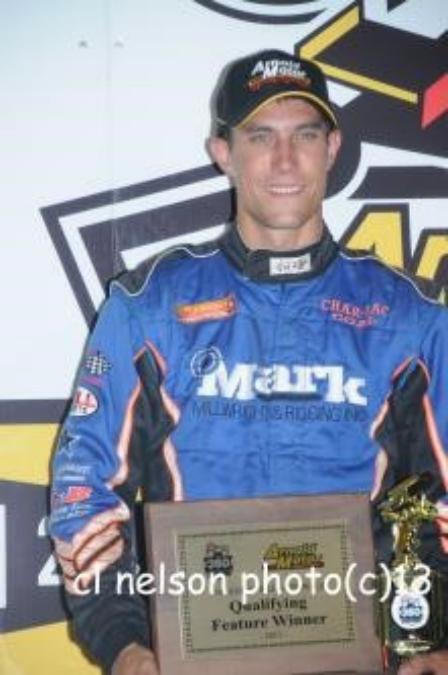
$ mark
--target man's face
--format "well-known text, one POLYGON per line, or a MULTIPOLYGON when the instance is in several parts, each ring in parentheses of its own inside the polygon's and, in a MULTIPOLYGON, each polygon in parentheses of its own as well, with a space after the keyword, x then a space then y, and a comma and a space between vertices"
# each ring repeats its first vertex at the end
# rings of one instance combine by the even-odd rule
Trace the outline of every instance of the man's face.
POLYGON ((276 244, 293 247, 307 245, 319 239, 322 227, 322 201, 326 191, 327 174, 335 159, 340 143, 340 131, 329 132, 321 114, 310 104, 298 98, 287 98, 269 103, 242 126, 233 130, 230 144, 221 139, 214 139, 211 149, 215 159, 234 184, 237 194, 237 221, 247 244, 252 247, 276 244))

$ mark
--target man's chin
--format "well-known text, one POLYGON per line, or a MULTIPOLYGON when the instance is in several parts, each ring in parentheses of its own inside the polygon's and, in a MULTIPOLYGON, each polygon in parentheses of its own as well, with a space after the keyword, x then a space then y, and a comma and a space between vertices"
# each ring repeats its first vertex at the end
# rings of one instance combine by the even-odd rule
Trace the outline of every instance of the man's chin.
POLYGON ((305 226, 307 222, 299 218, 274 218, 267 220, 262 224, 268 229, 278 231, 291 231, 298 230, 305 226))

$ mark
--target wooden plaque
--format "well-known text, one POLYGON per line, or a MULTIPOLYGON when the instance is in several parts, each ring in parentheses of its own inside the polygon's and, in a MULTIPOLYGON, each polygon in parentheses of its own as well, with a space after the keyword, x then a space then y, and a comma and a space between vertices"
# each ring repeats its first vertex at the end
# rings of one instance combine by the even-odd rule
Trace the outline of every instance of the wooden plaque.
POLYGON ((145 508, 145 527, 148 552, 148 568, 154 576, 150 598, 153 621, 153 639, 162 675, 272 675, 382 673, 380 644, 376 634, 372 575, 374 571, 369 499, 365 493, 256 499, 149 504, 145 508))

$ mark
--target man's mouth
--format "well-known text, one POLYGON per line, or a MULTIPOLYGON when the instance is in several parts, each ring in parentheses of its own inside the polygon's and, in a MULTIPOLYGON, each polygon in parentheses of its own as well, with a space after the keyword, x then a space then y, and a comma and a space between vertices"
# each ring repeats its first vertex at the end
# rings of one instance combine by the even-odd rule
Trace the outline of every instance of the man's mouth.
POLYGON ((293 195, 298 194, 304 190, 303 186, 293 185, 269 185, 267 188, 271 194, 280 195, 293 195))

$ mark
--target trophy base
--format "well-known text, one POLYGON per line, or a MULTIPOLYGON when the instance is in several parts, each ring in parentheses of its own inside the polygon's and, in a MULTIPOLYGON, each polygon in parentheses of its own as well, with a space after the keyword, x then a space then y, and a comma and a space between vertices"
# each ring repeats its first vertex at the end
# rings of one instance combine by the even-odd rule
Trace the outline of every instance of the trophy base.
POLYGON ((406 639, 398 640, 393 641, 390 647, 391 651, 402 658, 409 658, 415 655, 429 651, 434 647, 431 641, 410 636, 406 639))

